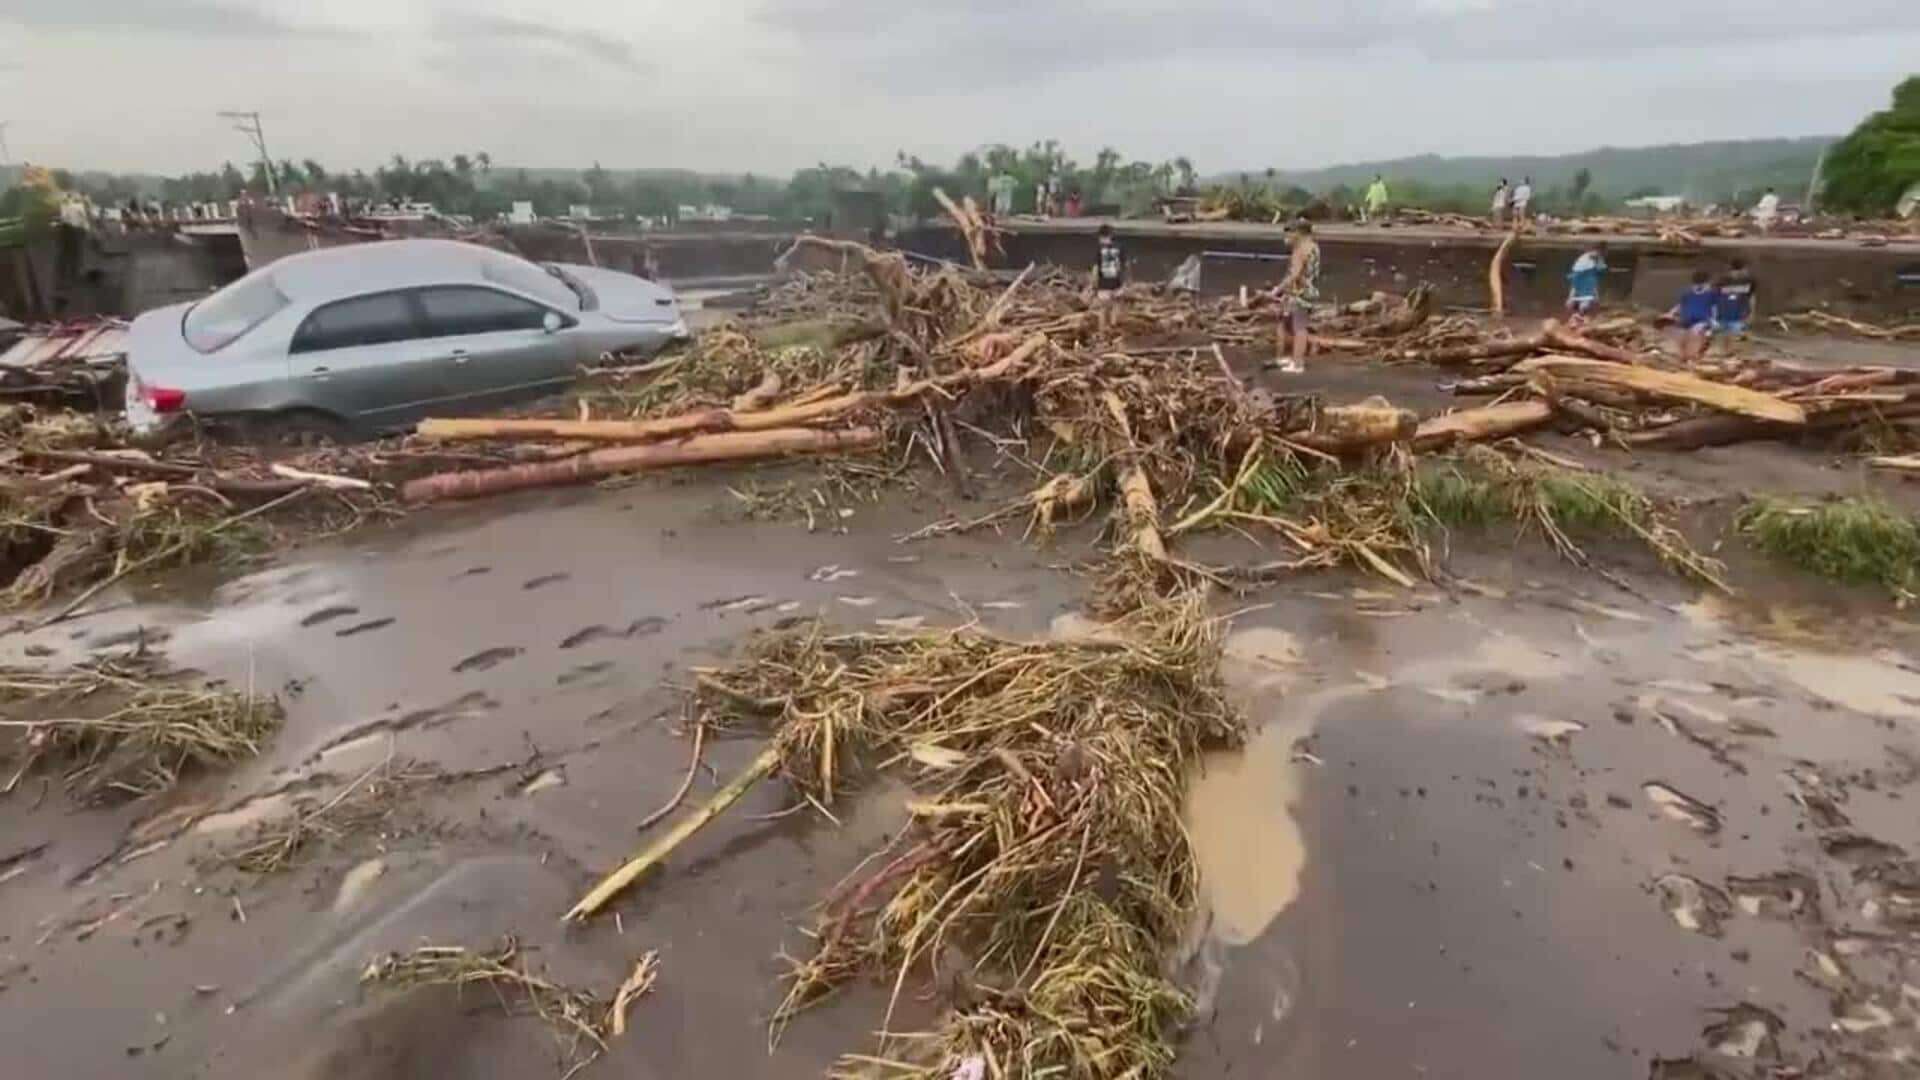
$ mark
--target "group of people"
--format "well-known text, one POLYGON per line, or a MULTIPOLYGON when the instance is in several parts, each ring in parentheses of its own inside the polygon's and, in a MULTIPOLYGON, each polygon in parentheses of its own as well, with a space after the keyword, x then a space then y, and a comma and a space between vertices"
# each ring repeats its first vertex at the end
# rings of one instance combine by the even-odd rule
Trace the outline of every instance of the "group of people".
POLYGON ((1534 191, 1532 178, 1526 175, 1518 186, 1511 186, 1506 178, 1501 178, 1493 193, 1491 205, 1491 217, 1495 226, 1528 220, 1534 191))
MULTIPOLYGON (((1078 217, 1082 210, 1082 197, 1078 188, 1069 189, 1063 195, 1058 182, 1050 178, 1043 178, 1035 186, 1034 213, 1041 217, 1067 216, 1078 217)), ((1007 173, 998 173, 987 181, 989 211, 996 217, 1003 218, 1013 215, 1019 183, 1015 177, 1007 173)))
MULTIPOLYGON (((1680 331, 1682 359, 1690 362, 1701 358, 1714 338, 1730 341, 1747 333, 1754 318, 1758 295, 1758 284, 1744 257, 1731 258, 1727 271, 1716 276, 1705 269, 1693 272, 1690 285, 1666 315, 1680 331)), ((1566 309, 1570 324, 1577 327, 1590 317, 1599 304, 1601 283, 1607 270, 1607 244, 1597 241, 1578 256, 1567 274, 1570 286, 1566 309)))
POLYGON ((1726 272, 1716 275, 1703 269, 1693 272, 1691 283, 1668 314, 1680 330, 1682 360, 1690 362, 1700 359, 1715 337, 1730 341, 1746 334, 1753 320, 1757 301, 1757 284, 1744 259, 1733 258, 1726 272))
MULTIPOLYGON (((1304 361, 1310 343, 1309 324, 1313 306, 1320 298, 1318 283, 1321 271, 1321 252, 1310 221, 1303 216, 1292 222, 1287 273, 1271 293, 1280 303, 1276 356, 1269 366, 1285 374, 1303 373, 1304 361)), ((1097 231, 1097 248, 1091 283, 1096 304, 1104 306, 1118 294, 1126 280, 1128 262, 1111 226, 1103 223, 1097 231)))

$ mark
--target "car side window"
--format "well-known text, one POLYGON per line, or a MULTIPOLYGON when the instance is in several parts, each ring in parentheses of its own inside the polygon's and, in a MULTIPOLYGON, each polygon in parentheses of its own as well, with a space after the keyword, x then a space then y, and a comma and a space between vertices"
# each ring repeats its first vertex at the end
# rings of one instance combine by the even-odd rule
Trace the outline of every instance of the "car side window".
POLYGON ((420 328, 405 293, 394 292, 366 296, 335 302, 319 308, 308 315, 294 335, 290 350, 295 353, 319 351, 348 347, 373 345, 421 337, 420 328))
POLYGON ((508 331, 542 329, 549 309, 527 300, 491 288, 464 286, 448 286, 422 289, 417 294, 425 314, 429 334, 436 337, 469 335, 508 331))

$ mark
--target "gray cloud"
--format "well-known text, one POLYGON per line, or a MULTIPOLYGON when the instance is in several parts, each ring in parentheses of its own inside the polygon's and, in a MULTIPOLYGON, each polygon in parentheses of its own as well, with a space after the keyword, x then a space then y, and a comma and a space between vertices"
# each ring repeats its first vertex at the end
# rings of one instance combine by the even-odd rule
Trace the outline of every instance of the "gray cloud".
POLYGON ((957 87, 1029 82, 1128 63, 1208 56, 1275 59, 1275 79, 1285 79, 1288 58, 1335 59, 1381 49, 1403 49, 1440 62, 1633 55, 1670 49, 1707 50, 1745 43, 1796 42, 1920 30, 1920 4, 1910 0, 1830 0, 1815 6, 1800 0, 1749 0, 1733 18, 1701 20, 1677 14, 1669 0, 1493 0, 1450 8, 1417 0, 1303 4, 1292 10, 1245 0, 1193 0, 1156 7, 1113 7, 1101 0, 976 0, 961 10, 944 0, 763 0, 758 22, 794 44, 846 64, 857 74, 895 90, 949 90, 957 87))
POLYGON ((635 69, 644 66, 632 44, 624 39, 585 29, 562 27, 500 15, 459 13, 447 13, 436 19, 436 32, 463 45, 475 45, 487 50, 531 43, 618 68, 635 69))
POLYGON ((257 37, 296 34, 343 36, 339 29, 298 26, 262 11, 205 0, 11 0, 0 12, 0 20, 39 30, 68 31, 127 29, 195 36, 257 37))

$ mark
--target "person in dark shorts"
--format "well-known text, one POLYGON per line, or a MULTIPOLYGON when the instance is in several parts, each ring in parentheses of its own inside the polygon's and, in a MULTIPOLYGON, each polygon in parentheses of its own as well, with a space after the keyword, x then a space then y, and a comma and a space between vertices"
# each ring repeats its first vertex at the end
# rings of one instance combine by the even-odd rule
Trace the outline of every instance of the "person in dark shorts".
POLYGON ((1102 224, 1097 231, 1098 241, 1093 277, 1096 300, 1110 300, 1124 285, 1126 265, 1124 253, 1115 239, 1111 225, 1102 224))
POLYGON ((1744 258, 1733 258, 1729 271, 1720 279, 1719 299, 1714 312, 1715 334, 1727 341, 1730 347, 1734 339, 1745 336, 1748 332, 1754 316, 1757 294, 1757 284, 1744 258))
POLYGON ((1711 340, 1714 329, 1714 314, 1719 301, 1719 291, 1713 286, 1711 274, 1703 270, 1693 273, 1692 283, 1668 314, 1676 323, 1681 333, 1681 360, 1687 363, 1695 362, 1703 356, 1711 340))

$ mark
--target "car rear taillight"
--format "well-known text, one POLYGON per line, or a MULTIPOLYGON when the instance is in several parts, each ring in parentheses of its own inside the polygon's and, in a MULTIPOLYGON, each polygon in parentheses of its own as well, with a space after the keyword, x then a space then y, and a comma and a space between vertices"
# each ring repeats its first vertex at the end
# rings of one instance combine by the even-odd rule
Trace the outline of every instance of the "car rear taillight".
POLYGON ((141 388, 146 403, 154 412, 163 414, 179 411, 185 407, 187 396, 185 390, 147 385, 141 388))

